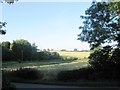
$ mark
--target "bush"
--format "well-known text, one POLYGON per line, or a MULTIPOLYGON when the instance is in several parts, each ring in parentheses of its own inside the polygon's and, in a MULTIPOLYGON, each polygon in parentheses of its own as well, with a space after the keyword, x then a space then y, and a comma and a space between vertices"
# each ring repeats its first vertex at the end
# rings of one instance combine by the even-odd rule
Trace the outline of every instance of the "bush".
POLYGON ((112 67, 113 63, 112 65, 113 61, 109 58, 111 57, 112 48, 109 46, 107 46, 102 49, 95 50, 94 52, 90 54, 89 59, 90 59, 89 62, 92 67, 97 70, 105 70, 109 67, 112 67))
POLYGON ((42 52, 37 52, 36 57, 37 60, 44 60, 57 59, 61 59, 60 55, 56 52, 52 52, 44 51, 40 51, 42 52))
POLYGON ((57 76, 57 80, 62 81, 70 81, 83 80, 92 80, 93 78, 91 76, 94 71, 94 69, 92 68, 87 67, 89 68, 82 68, 78 70, 77 70, 63 71, 59 72, 57 76))
POLYGON ((78 60, 78 58, 76 57, 71 57, 65 56, 61 58, 64 60, 78 60))
POLYGON ((11 75, 14 77, 22 78, 25 79, 32 80, 41 79, 43 77, 43 73, 37 70, 38 69, 26 68, 21 68, 15 71, 11 71, 10 74, 11 75))
POLYGON ((16 90, 16 87, 12 84, 10 82, 6 77, 4 73, 2 73, 2 90, 16 90))
POLYGON ((114 63, 114 67, 112 67, 113 71, 112 69, 112 77, 115 79, 120 81, 120 68, 119 70, 120 62, 120 48, 117 48, 113 50, 113 53, 111 57, 111 61, 112 59, 114 63))
POLYGON ((89 59, 90 59, 89 62, 92 67, 97 71, 100 71, 101 73, 101 78, 112 80, 114 79, 115 80, 120 80, 120 74, 119 76, 120 72, 119 68, 120 64, 120 49, 118 48, 113 48, 110 46, 106 46, 106 47, 101 48, 103 49, 99 49, 90 54, 89 59))

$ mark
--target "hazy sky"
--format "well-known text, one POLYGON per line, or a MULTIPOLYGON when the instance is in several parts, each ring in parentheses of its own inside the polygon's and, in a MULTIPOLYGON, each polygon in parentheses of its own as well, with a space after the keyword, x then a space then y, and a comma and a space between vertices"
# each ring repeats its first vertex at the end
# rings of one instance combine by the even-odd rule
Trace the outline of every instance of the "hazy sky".
POLYGON ((91 2, 19 2, 21 3, 16 3, 12 5, 4 4, 2 6, 2 21, 3 21, 7 22, 6 28, 7 32, 6 35, 0 35, 0 41, 8 41, 12 42, 13 40, 22 39, 28 40, 31 43, 36 43, 39 49, 45 49, 49 48, 52 49, 59 50, 63 49, 72 50, 75 48, 79 49, 77 50, 82 50, 89 49, 89 44, 81 42, 82 41, 77 40, 78 36, 77 36, 81 31, 79 30, 79 26, 82 25, 82 20, 80 19, 80 15, 84 15, 85 10, 91 5, 91 2))

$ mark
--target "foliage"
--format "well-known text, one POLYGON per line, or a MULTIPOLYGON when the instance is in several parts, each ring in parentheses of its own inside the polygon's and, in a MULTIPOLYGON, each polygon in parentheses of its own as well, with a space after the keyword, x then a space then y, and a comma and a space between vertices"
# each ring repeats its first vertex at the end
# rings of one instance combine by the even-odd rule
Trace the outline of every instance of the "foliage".
POLYGON ((0 3, 7 2, 5 3, 12 4, 16 1, 17 2, 19 0, 1 0, 0 3))
POLYGON ((9 71, 8 74, 9 76, 14 77, 15 77, 28 80, 32 80, 41 79, 43 77, 43 73, 37 70, 38 69, 28 68, 21 68, 19 69, 15 70, 17 71, 9 71))
POLYGON ((3 52, 2 57, 3 61, 7 61, 16 60, 20 62, 23 61, 38 60, 42 60, 57 59, 61 59, 61 55, 60 57, 59 53, 55 52, 43 51, 38 52, 37 49, 37 47, 34 42, 32 45, 26 40, 21 39, 19 40, 13 41, 12 45, 9 41, 4 42, 6 41, 2 42, 2 50, 3 52))
POLYGON ((4 73, 3 71, 2 76, 2 90, 16 90, 16 87, 12 84, 11 83, 7 78, 7 77, 4 73))
POLYGON ((83 23, 85 24, 82 26, 80 26, 80 30, 81 28, 82 30, 81 34, 77 35, 80 37, 78 39, 82 41, 84 41, 90 43, 91 49, 93 49, 98 46, 105 43, 109 43, 115 41, 116 41, 116 45, 119 46, 120 46, 120 13, 118 13, 120 9, 120 2, 108 2, 110 3, 102 2, 93 2, 91 6, 85 11, 86 16, 81 16, 82 19, 84 19, 83 23))
POLYGON ((66 56, 63 56, 62 59, 65 60, 78 60, 78 58, 76 57, 72 57, 68 56, 70 57, 66 56))
POLYGON ((2 29, 4 27, 6 27, 4 26, 8 23, 4 22, 1 22, 0 20, 0 34, 5 35, 6 33, 6 31, 2 29))
POLYGON ((2 61, 9 61, 16 60, 13 58, 15 58, 12 50, 9 50, 9 49, 2 46, 2 61))
POLYGON ((57 80, 62 81, 71 81, 84 80, 92 80, 93 78, 91 76, 94 70, 92 69, 94 68, 82 68, 78 70, 73 70, 63 71, 59 72, 57 76, 57 80))
POLYGON ((104 70, 106 67, 108 67, 109 64, 109 67, 113 66, 111 64, 114 62, 110 59, 111 57, 111 52, 112 48, 109 46, 107 46, 102 49, 95 50, 94 52, 90 54, 89 59, 90 59, 89 62, 92 66, 93 68, 100 69, 104 70), (107 66, 106 66, 106 65, 107 65, 107 66))
POLYGON ((120 64, 120 2, 108 2, 110 3, 104 2, 93 2, 92 4, 85 12, 86 15, 80 17, 85 20, 83 21, 84 25, 79 27, 82 29, 82 31, 79 35, 79 37, 78 39, 82 41, 88 42, 93 50, 94 50, 92 54, 91 52, 89 59, 89 63, 96 71, 100 71, 102 73, 99 73, 102 77, 112 79, 120 80, 120 75, 119 77, 120 71, 118 68, 118 67, 120 64), (102 45, 104 45, 107 43, 111 43, 111 45, 107 45, 103 47, 102 45), (95 49, 96 48, 98 49, 95 49))
POLYGON ((10 49, 10 47, 11 43, 8 41, 3 41, 2 44, 3 47, 9 49, 10 49))
POLYGON ((31 60, 31 56, 32 52, 31 44, 26 40, 20 39, 22 40, 18 40, 14 41, 13 42, 11 46, 12 51, 13 51, 15 56, 17 60, 23 60, 21 61, 26 60, 31 60))
POLYGON ((104 76, 101 77, 109 78, 113 79, 120 80, 120 75, 119 77, 120 71, 119 69, 118 69, 120 65, 120 49, 118 48, 113 49, 109 46, 105 46, 107 47, 103 47, 102 49, 99 49, 95 51, 92 53, 91 54, 89 58, 90 59, 89 62, 92 67, 97 71, 103 72, 102 73, 104 76))
MULTIPOLYGON (((5 35, 6 34, 6 30, 1 29, 6 26, 4 25, 8 24, 5 22, 1 22, 0 20, 0 34, 5 35)), ((17 1, 19 0, 1 0, 0 3, 4 3, 2 2, 4 1, 9 4, 13 4, 15 2, 13 1, 17 1)))
POLYGON ((78 51, 76 47, 73 51, 78 51))
POLYGON ((37 51, 37 47, 34 42, 31 46, 32 50, 32 57, 31 55, 32 60, 36 60, 37 51))
POLYGON ((60 55, 56 52, 52 52, 44 51, 40 51, 42 52, 37 52, 36 56, 37 60, 44 60, 57 59, 61 59, 60 55))

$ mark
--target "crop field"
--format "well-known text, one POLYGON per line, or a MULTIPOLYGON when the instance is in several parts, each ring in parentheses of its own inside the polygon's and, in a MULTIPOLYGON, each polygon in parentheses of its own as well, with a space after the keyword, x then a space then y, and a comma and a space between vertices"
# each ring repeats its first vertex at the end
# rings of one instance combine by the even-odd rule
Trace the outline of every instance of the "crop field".
POLYGON ((8 70, 15 70, 19 68, 35 68, 43 72, 44 74, 44 78, 42 79, 46 80, 50 80, 54 79, 58 72, 66 70, 72 70, 79 69, 85 67, 89 66, 88 65, 88 61, 87 57, 88 57, 90 52, 58 52, 61 56, 76 57, 80 59, 71 61, 67 60, 50 60, 34 61, 28 61, 19 63, 14 61, 15 62, 9 62, 3 63, 3 69, 8 70))
POLYGON ((62 56, 67 56, 72 57, 76 57, 80 59, 87 58, 90 54, 90 52, 76 52, 64 51, 56 51, 62 56))

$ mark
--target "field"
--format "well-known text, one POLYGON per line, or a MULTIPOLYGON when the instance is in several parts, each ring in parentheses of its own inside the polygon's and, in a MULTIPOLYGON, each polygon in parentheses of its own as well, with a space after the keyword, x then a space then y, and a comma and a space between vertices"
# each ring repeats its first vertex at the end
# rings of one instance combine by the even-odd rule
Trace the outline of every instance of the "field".
POLYGON ((56 51, 62 56, 67 56, 72 57, 76 57, 80 59, 87 58, 90 54, 90 52, 75 52, 63 51, 56 51))
POLYGON ((79 59, 77 60, 50 60, 34 61, 28 61, 19 63, 14 61, 13 62, 9 62, 3 63, 3 69, 8 70, 15 70, 19 68, 35 68, 43 72, 44 73, 44 77, 43 80, 54 80, 56 75, 57 75, 58 72, 66 70, 73 70, 88 66, 88 61, 87 57, 89 56, 90 52, 65 52, 59 51, 58 53, 62 56, 72 57, 76 57, 79 59))

